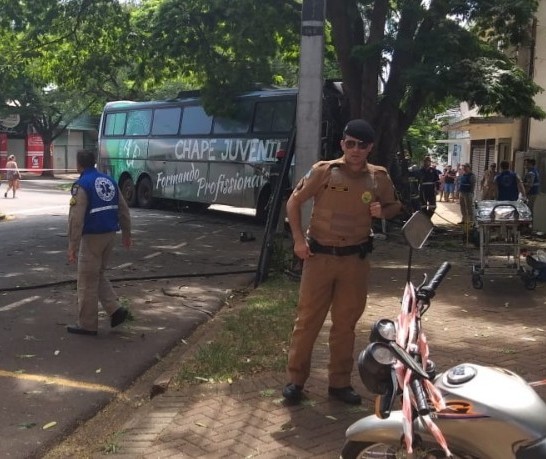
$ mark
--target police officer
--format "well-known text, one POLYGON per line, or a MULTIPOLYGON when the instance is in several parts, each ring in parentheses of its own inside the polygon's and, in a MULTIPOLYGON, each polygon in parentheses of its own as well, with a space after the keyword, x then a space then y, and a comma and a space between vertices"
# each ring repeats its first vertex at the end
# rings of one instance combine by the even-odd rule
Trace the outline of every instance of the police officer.
POLYGON ((371 232, 372 218, 393 218, 401 209, 401 203, 396 199, 393 184, 385 169, 368 163, 367 158, 372 149, 375 134, 371 126, 364 120, 354 119, 346 125, 341 145, 343 156, 339 159, 318 162, 298 184, 287 202, 287 213, 294 241, 294 252, 303 262, 296 321, 293 331, 288 356, 287 375, 289 383, 283 388, 282 394, 289 403, 298 403, 302 398, 304 385, 310 374, 311 358, 314 343, 330 309, 332 324, 329 341, 330 359, 328 368, 330 396, 350 404, 361 404, 361 396, 351 388, 351 378, 356 324, 365 308, 370 267, 368 254, 371 250, 371 232), (301 219, 303 203, 313 198, 313 208, 308 230, 304 235, 301 219))
POLYGON ((436 168, 432 166, 432 162, 430 157, 426 156, 423 161, 423 167, 419 170, 420 180, 420 194, 422 209, 429 217, 432 217, 436 209, 436 195, 440 182, 440 173, 436 168))
POLYGON ((77 291, 79 315, 77 324, 67 326, 67 332, 86 335, 97 335, 98 325, 98 301, 110 316, 111 327, 116 327, 125 321, 128 315, 128 310, 118 305, 117 297, 109 281, 105 278, 104 273, 114 245, 116 233, 121 228, 123 246, 128 249, 132 246, 130 216, 129 209, 115 181, 110 177, 101 173, 95 168, 96 158, 95 152, 91 150, 79 150, 77 154, 77 168, 81 177, 72 185, 68 226, 68 236, 69 242, 67 255, 69 264, 77 261, 77 291))

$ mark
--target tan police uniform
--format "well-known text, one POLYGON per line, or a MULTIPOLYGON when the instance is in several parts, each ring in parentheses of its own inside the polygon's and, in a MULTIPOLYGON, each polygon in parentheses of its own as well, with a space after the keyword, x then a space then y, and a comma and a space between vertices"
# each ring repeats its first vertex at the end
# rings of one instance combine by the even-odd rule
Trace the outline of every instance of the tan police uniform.
MULTIPOLYGON (((79 312, 78 325, 84 329, 94 331, 98 330, 98 305, 99 301, 110 317, 119 307, 116 295, 109 281, 105 278, 104 274, 115 243, 116 233, 112 232, 96 234, 82 234, 88 202, 87 194, 81 186, 73 186, 73 193, 70 203, 68 227, 69 250, 73 250, 78 254, 77 273, 78 280, 77 285, 77 292, 79 312)), ((122 233, 130 235, 131 229, 130 211, 127 204, 119 190, 118 217, 122 233)))
POLYGON ((310 173, 299 182, 290 199, 301 204, 314 197, 314 204, 307 234, 311 251, 315 254, 304 261, 299 296, 298 311, 288 355, 287 379, 296 385, 303 386, 310 373, 312 351, 314 343, 330 309, 332 323, 329 339, 330 359, 328 370, 330 387, 339 388, 350 386, 355 336, 355 327, 365 308, 370 267, 369 257, 360 248, 366 249, 371 232, 372 219, 369 208, 371 202, 377 201, 381 203, 385 218, 391 218, 399 212, 401 207, 395 196, 393 184, 384 168, 368 164, 362 171, 352 172, 346 164, 344 158, 331 161, 323 161, 314 165, 310 173))

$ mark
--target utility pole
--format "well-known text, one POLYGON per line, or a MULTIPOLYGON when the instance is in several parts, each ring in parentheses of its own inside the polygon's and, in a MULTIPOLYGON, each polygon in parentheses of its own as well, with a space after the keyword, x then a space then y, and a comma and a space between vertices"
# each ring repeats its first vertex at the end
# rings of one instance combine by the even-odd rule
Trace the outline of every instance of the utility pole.
MULTIPOLYGON (((294 183, 296 183, 308 172, 311 166, 320 158, 322 113, 323 73, 324 39, 324 28, 326 0, 303 0, 302 11, 301 37, 299 71, 299 88, 297 102, 296 125, 297 131, 295 157, 295 172, 294 183)), ((302 209, 302 224, 305 229, 310 219, 311 209, 311 204, 309 201, 302 209)))

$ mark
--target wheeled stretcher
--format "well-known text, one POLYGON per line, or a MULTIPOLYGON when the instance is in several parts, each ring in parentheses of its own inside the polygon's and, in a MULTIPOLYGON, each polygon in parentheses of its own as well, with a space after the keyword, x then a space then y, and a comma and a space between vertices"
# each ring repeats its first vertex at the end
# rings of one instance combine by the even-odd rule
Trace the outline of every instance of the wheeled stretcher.
POLYGON ((480 258, 479 263, 473 265, 472 272, 472 284, 474 288, 479 289, 483 288, 483 277, 502 277, 517 276, 521 278, 526 288, 533 290, 536 286, 536 277, 521 265, 520 230, 524 227, 530 226, 532 222, 532 217, 530 209, 523 201, 478 201, 475 206, 474 221, 479 234, 479 242, 480 258))

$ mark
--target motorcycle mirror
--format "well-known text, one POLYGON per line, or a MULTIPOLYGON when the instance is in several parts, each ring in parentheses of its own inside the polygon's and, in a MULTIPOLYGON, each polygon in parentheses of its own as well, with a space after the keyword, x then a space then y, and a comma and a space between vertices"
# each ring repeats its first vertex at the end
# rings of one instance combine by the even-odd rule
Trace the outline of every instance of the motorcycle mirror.
POLYGON ((396 328, 395 324, 392 320, 388 319, 381 319, 376 321, 372 327, 369 342, 382 342, 387 343, 396 340, 396 328))
POLYGON ((412 249, 421 249, 433 230, 433 225, 429 217, 421 211, 418 211, 413 214, 403 226, 402 231, 405 239, 412 249))

